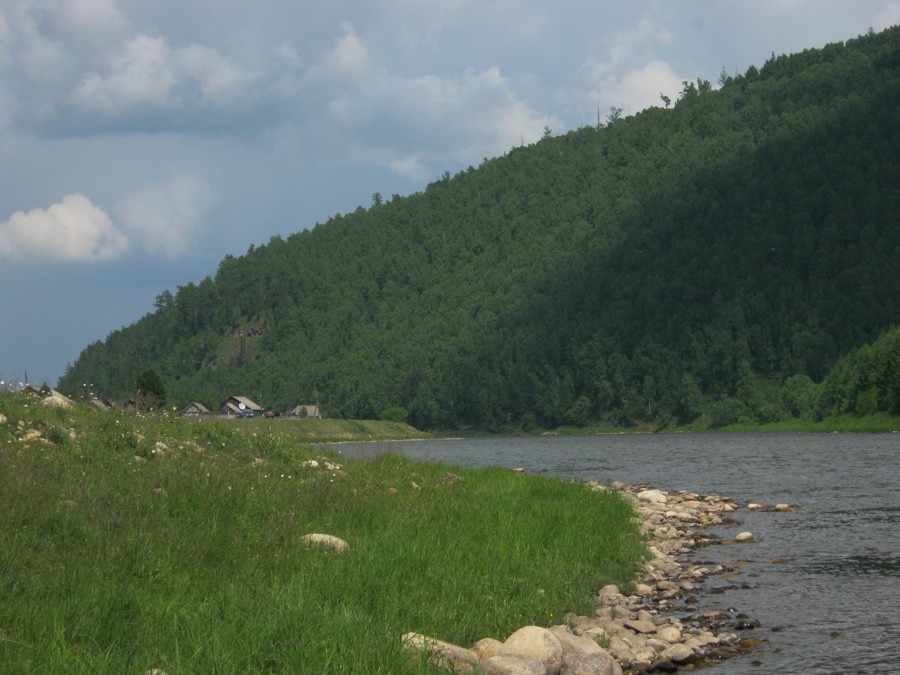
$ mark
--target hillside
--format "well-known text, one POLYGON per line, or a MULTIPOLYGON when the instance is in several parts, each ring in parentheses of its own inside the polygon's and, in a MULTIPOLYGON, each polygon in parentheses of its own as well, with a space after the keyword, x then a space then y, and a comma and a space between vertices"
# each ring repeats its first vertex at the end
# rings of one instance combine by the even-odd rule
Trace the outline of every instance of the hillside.
POLYGON ((92 382, 108 397, 130 398, 137 374, 150 367, 161 375, 170 398, 179 405, 195 399, 215 407, 228 393, 241 392, 278 411, 317 397, 327 415, 370 419, 391 406, 403 406, 416 427, 585 424, 602 418, 621 423, 689 421, 734 403, 762 420, 786 411, 764 409, 759 400, 799 377, 820 383, 839 359, 896 325, 900 316, 900 189, 900 27, 794 55, 776 57, 738 77, 722 76, 718 90, 705 81, 687 83, 674 105, 622 118, 611 112, 605 124, 553 136, 437 181, 411 197, 373 198, 373 204, 222 261, 215 275, 158 296, 154 313, 86 348, 58 384, 63 391, 78 391, 81 382, 92 382))

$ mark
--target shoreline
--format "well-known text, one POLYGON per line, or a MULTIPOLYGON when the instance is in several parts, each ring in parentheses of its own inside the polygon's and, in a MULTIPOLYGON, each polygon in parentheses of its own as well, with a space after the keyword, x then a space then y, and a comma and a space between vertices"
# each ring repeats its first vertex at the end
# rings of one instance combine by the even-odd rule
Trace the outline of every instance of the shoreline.
MULTIPOLYGON (((764 641, 757 637, 740 637, 739 632, 758 628, 760 623, 733 609, 702 610, 697 596, 711 594, 702 587, 708 579, 732 573, 734 568, 719 564, 683 560, 690 554, 706 546, 753 540, 752 534, 743 532, 730 541, 702 531, 710 527, 739 525, 730 515, 740 509, 736 502, 722 496, 659 489, 643 483, 602 485, 595 481, 585 483, 592 490, 616 490, 632 503, 650 554, 629 595, 624 595, 616 585, 608 585, 597 592, 594 616, 565 615, 565 623, 549 627, 525 626, 502 641, 487 637, 466 648, 416 633, 406 633, 401 639, 407 651, 415 656, 428 658, 459 673, 502 673, 628 675, 663 672, 686 672, 718 664, 728 659, 748 654, 764 641)), ((739 586, 735 584, 715 591, 719 593, 739 586)))

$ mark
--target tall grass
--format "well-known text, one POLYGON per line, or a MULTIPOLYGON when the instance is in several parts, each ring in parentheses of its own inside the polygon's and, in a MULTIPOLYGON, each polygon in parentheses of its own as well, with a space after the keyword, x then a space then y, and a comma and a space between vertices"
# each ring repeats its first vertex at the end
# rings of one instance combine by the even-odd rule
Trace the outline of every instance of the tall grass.
POLYGON ((218 672, 432 672, 434 667, 405 657, 398 638, 409 630, 465 645, 487 635, 502 638, 522 625, 560 623, 564 611, 589 612, 592 592, 606 583, 628 583, 644 551, 630 508, 617 494, 591 491, 581 485, 497 469, 474 470, 409 460, 395 454, 351 462, 303 443, 277 425, 256 428, 99 412, 84 407, 71 412, 51 409, 18 396, 3 395, 0 406, 0 494, 0 672, 88 673, 141 673, 156 667, 171 673, 218 672), (341 555, 304 547, 299 538, 309 532, 329 532, 350 542, 350 551, 341 555), (42 440, 22 442, 28 428, 40 430, 42 440))

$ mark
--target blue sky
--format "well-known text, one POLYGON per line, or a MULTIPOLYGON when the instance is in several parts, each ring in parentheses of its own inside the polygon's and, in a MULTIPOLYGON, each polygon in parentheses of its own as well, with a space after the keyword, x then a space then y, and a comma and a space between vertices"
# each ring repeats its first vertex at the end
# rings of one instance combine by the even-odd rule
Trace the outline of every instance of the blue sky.
POLYGON ((406 195, 420 190, 447 170, 453 173, 540 138, 546 126, 556 134, 593 123, 615 105, 629 114, 660 103, 661 92, 675 99, 683 80, 717 80, 723 68, 732 76, 777 55, 821 46, 900 23, 900 0, 606 1, 480 0, 382 0, 299 3, 292 0, 191 0, 0 0, 0 353, 0 381, 55 382, 85 347, 150 312, 157 294, 214 274, 220 259, 370 204, 373 193, 406 195))

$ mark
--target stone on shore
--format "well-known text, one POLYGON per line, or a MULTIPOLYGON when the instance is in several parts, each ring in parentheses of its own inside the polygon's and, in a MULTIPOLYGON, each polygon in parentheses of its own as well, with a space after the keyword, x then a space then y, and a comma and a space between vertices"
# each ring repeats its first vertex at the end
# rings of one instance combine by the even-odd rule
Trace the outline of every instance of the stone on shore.
POLYGON ((642 490, 637 494, 637 498, 641 501, 657 504, 662 504, 667 503, 668 499, 666 495, 662 491, 654 489, 642 490))
POLYGON ((403 634, 401 641, 405 649, 413 655, 430 654, 434 661, 441 666, 451 668, 455 672, 464 674, 473 673, 479 660, 478 656, 472 651, 459 646, 422 635, 414 632, 403 634))
POLYGON ((516 631, 510 635, 498 651, 498 656, 514 654, 531 658, 541 662, 549 675, 554 675, 560 671, 562 662, 563 650, 559 639, 548 629, 536 626, 526 626, 516 631))

